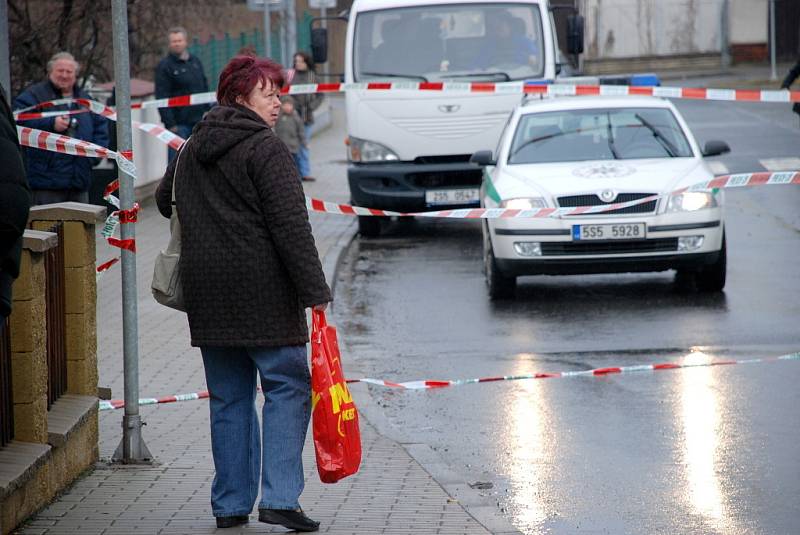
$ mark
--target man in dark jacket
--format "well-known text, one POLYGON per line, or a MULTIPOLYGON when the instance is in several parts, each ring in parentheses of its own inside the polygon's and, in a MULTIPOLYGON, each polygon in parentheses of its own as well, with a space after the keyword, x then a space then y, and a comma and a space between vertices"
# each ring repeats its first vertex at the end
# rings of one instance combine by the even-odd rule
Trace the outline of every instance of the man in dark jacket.
MULTIPOLYGON (((25 154, 28 179, 36 205, 72 201, 87 203, 95 159, 26 147, 25 154)), ((42 102, 63 98, 90 98, 88 94, 77 86, 76 82, 79 65, 69 52, 59 52, 48 61, 48 78, 31 86, 16 98, 14 104, 15 109, 26 108, 42 102)), ((99 115, 87 112, 25 121, 24 126, 57 133, 91 142, 104 147, 108 146, 107 120, 99 115)), ((64 105, 46 109, 50 111, 81 109, 76 105, 64 105)))
MULTIPOLYGON (((186 30, 180 27, 175 27, 168 30, 169 46, 169 53, 158 64, 155 74, 155 91, 157 99, 179 96, 208 91, 208 83, 199 59, 188 52, 188 36, 186 30)), ((185 139, 189 137, 194 126, 208 109, 208 105, 199 105, 171 108, 160 108, 159 111, 164 127, 185 139)), ((169 155, 170 161, 174 156, 175 152, 170 148, 169 155)))
POLYGON ((26 226, 31 199, 20 150, 15 123, 4 89, 0 85, 0 168, 2 172, 0 176, 0 332, 2 332, 5 322, 11 311, 11 292, 13 280, 19 275, 22 235, 26 226))

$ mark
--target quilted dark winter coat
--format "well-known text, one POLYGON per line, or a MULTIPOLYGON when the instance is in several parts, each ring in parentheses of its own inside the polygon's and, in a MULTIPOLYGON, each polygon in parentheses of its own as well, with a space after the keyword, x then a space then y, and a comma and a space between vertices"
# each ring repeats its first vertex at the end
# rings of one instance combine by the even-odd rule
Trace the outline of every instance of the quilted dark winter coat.
POLYGON ((27 224, 29 209, 31 202, 30 190, 28 186, 14 120, 3 89, 0 85, 0 170, 0 243, 0 321, 10 314, 12 301, 11 293, 13 280, 19 276, 22 236, 27 224))
POLYGON ((304 344, 309 340, 304 308, 331 301, 331 292, 325 281, 307 214, 301 182, 291 155, 285 146, 259 116, 246 108, 217 106, 197 125, 182 154, 172 161, 156 192, 157 206, 164 217, 171 216, 171 195, 175 162, 179 161, 176 190, 176 201, 182 233, 181 275, 193 346, 269 347, 304 344))

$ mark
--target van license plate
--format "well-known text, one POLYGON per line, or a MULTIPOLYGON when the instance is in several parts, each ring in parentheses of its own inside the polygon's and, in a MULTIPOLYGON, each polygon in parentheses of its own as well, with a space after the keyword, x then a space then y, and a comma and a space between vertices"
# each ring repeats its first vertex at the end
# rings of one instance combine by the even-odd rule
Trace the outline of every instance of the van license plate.
POLYGON ((595 240, 611 240, 642 239, 646 238, 646 223, 625 223, 623 224, 599 224, 577 225, 572 225, 572 237, 573 241, 595 240))
POLYGON ((479 202, 479 188, 470 188, 468 189, 455 189, 427 190, 425 193, 426 204, 430 206, 437 205, 455 205, 477 203, 479 202))

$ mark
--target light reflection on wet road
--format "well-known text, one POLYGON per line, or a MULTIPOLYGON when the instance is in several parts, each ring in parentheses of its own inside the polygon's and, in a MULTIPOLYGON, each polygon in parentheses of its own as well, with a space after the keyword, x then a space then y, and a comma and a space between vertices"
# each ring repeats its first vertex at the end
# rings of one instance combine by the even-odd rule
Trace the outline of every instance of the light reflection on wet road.
MULTIPOLYGON (((409 442, 429 443, 468 482, 491 482, 492 488, 481 491, 524 533, 800 533, 800 458, 797 445, 800 441, 800 362, 785 362, 613 376, 505 382, 428 391, 369 390, 393 426, 409 442)), ((516 302, 489 303, 481 269, 479 227, 466 222, 394 222, 385 237, 355 242, 339 276, 335 315, 353 357, 364 375, 392 380, 453 379, 559 371, 680 360, 767 357, 800 350, 800 274, 800 232, 791 225, 778 226, 763 206, 787 206, 786 221, 800 202, 800 191, 770 191, 729 193, 729 284, 723 296, 696 295, 675 289, 671 273, 523 278, 516 302)))

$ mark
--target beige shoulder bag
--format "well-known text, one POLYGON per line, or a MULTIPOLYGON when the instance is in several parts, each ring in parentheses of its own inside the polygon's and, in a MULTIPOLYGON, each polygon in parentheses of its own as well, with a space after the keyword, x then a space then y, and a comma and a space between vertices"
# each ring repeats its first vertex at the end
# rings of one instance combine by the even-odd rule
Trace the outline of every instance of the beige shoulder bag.
POLYGON ((159 252, 156 259, 151 287, 154 298, 162 305, 185 312, 185 308, 180 274, 181 232, 176 201, 177 178, 180 158, 186 147, 187 141, 178 154, 173 178, 172 191, 172 213, 170 219, 171 236, 166 249, 159 252))

